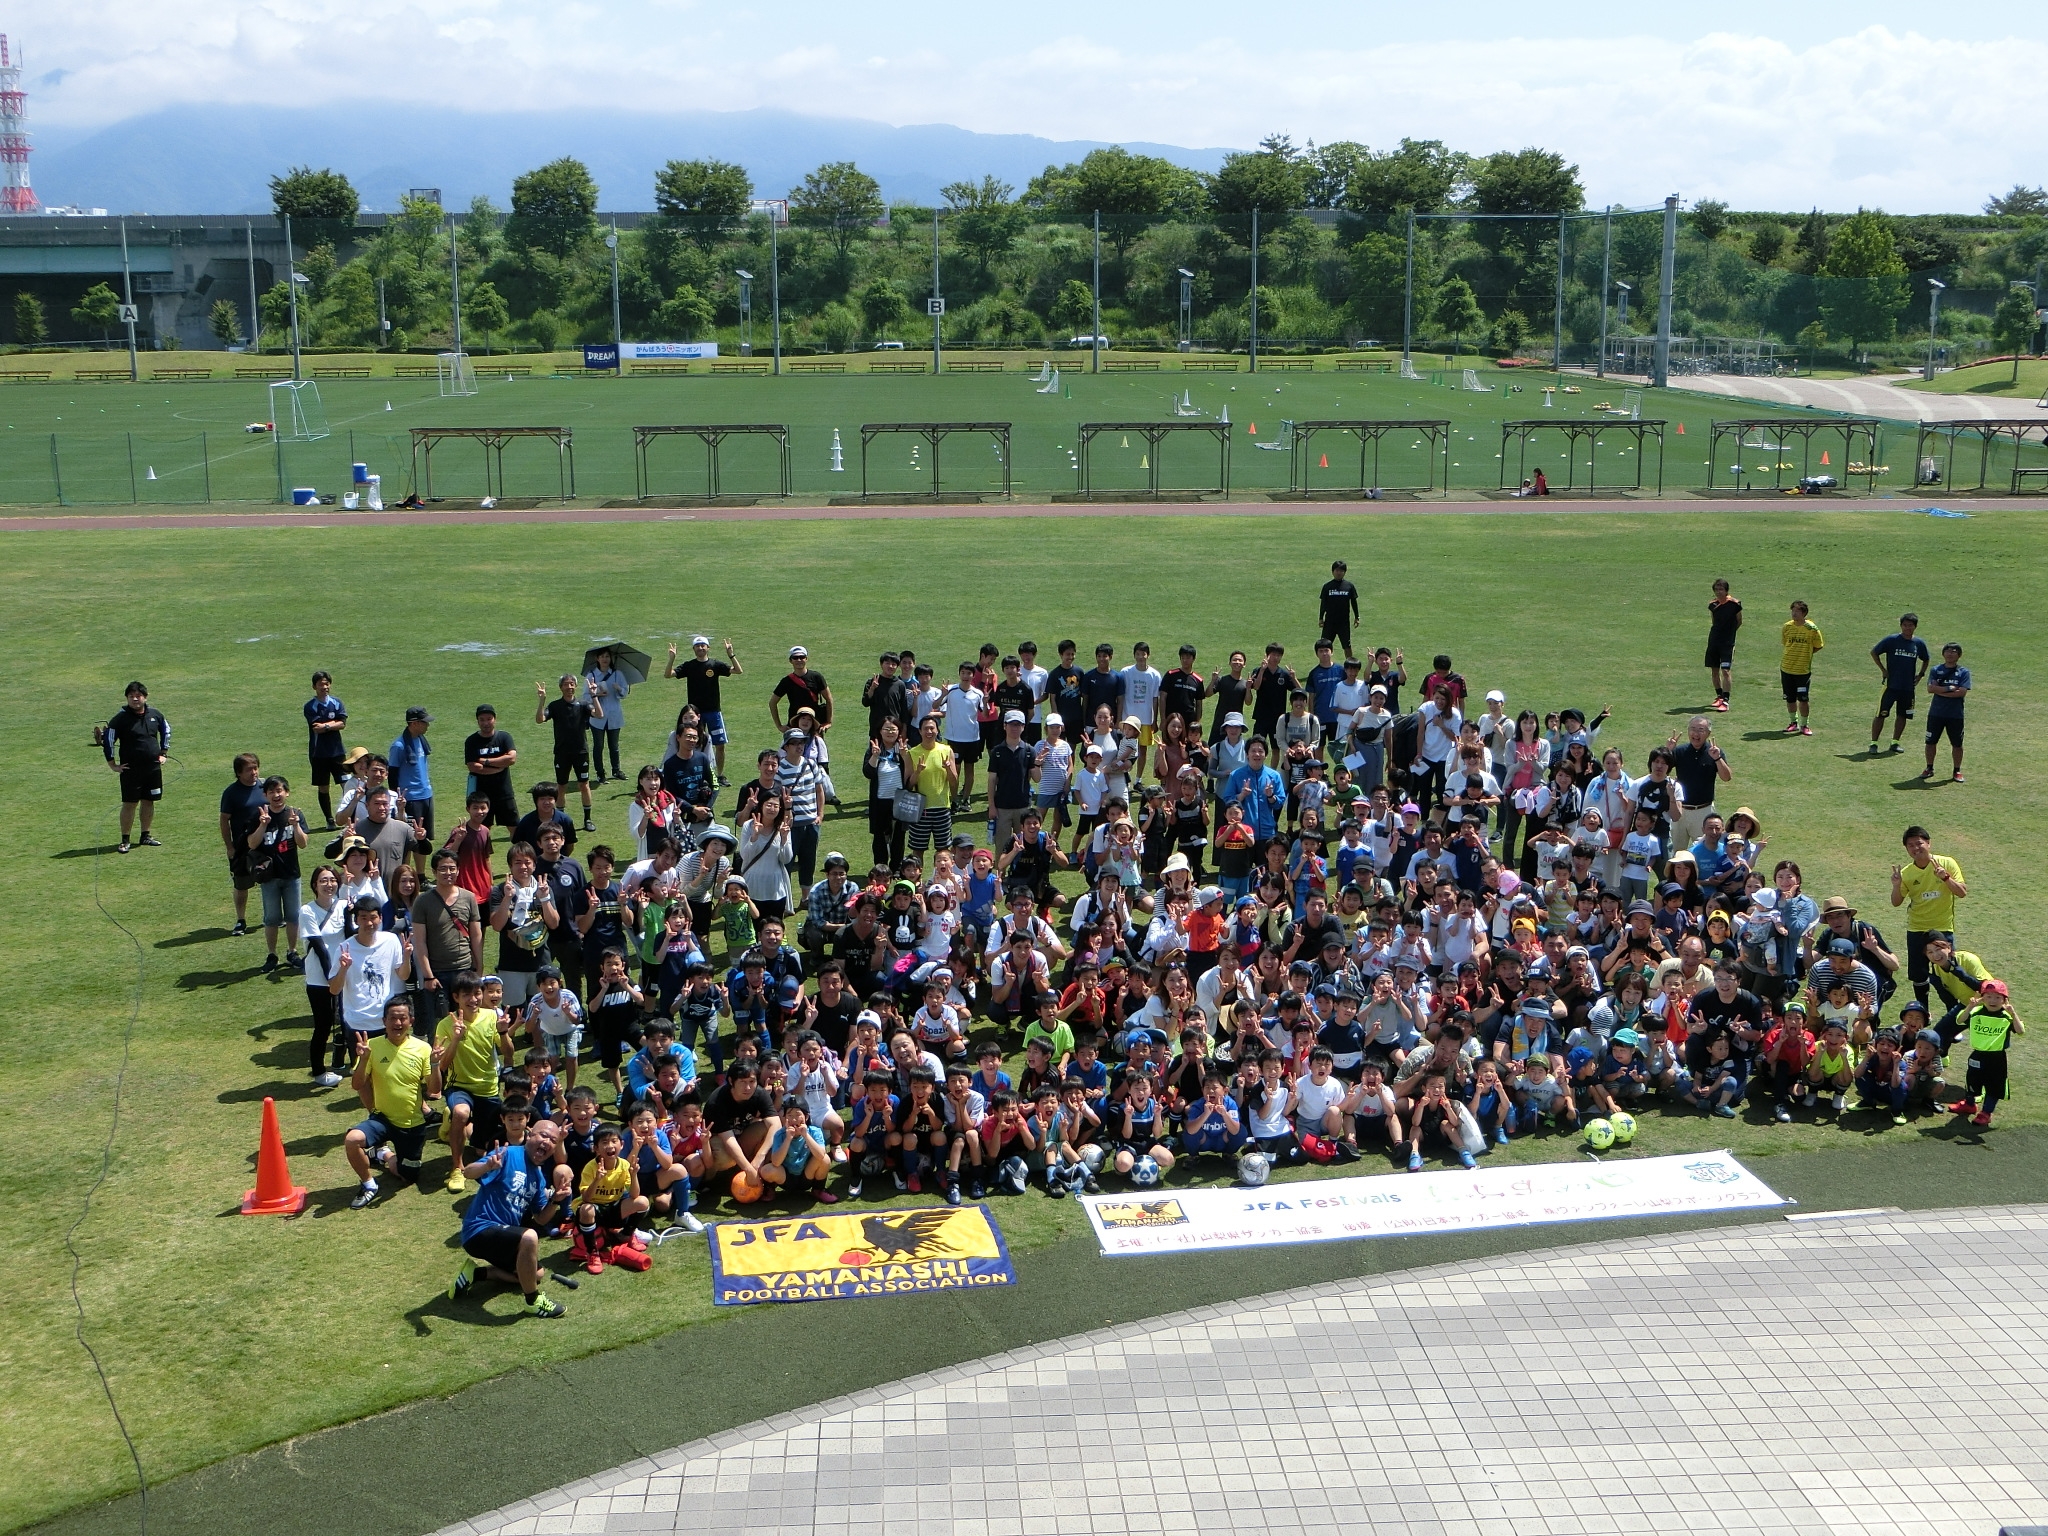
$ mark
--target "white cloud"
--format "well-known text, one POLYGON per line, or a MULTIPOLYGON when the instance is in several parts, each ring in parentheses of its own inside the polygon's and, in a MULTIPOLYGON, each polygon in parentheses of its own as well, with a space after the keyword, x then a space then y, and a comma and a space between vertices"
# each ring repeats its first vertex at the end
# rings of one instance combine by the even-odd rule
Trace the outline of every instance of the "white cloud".
POLYGON ((594 0, 566 7, 529 0, 274 0, 192 12, 171 29, 141 23, 132 0, 28 0, 10 12, 9 31, 31 51, 34 72, 67 71, 31 101, 42 121, 97 124, 177 101, 322 103, 376 96, 495 107, 668 100, 701 109, 765 107, 1069 138, 1144 139, 1189 145, 1250 144, 1269 131, 1387 145, 1403 136, 1439 138, 1474 151, 1541 143, 1577 161, 1594 202, 1650 203, 1671 191, 1753 207, 1884 205, 1897 211, 1972 208, 1990 191, 2042 177, 2037 138, 2023 112, 2048 74, 2048 43, 2034 38, 1955 41, 1877 27, 1798 48, 1765 36, 1719 32, 1682 43, 1647 37, 1550 37, 1395 43, 1346 49, 1307 47, 1284 26, 1140 49, 1075 34, 1013 49, 991 43, 986 24, 952 32, 859 13, 860 30, 711 10, 688 0, 594 0), (905 41, 878 63, 877 38, 905 41))

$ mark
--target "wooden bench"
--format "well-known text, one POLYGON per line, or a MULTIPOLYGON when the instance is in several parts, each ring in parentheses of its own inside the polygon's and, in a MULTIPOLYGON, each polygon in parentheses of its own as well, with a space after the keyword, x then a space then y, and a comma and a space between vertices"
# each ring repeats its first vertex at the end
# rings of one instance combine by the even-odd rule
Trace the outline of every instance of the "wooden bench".
POLYGON ((634 375, 659 375, 666 376, 687 375, 690 371, 689 363, 685 361, 634 363, 630 365, 630 372, 634 375))
POLYGON ((366 379, 371 377, 371 367, 367 365, 343 366, 316 367, 311 370, 311 376, 315 379, 366 379))
POLYGON ((867 371, 871 374, 922 374, 929 372, 929 366, 920 360, 916 361, 890 361, 874 360, 869 362, 867 371))
POLYGON ((1003 372, 1006 366, 1002 360, 966 360, 964 361, 947 361, 944 366, 947 372, 971 373, 982 373, 1003 372))
POLYGON ((1215 372, 1238 372, 1239 364, 1234 360, 1202 359, 1189 359, 1183 361, 1181 367, 1184 372, 1194 371, 1215 372))
POLYGON ((180 381, 209 380, 212 376, 212 369, 205 367, 185 367, 183 368, 157 368, 150 376, 153 381, 180 381))
POLYGON ((1314 372, 1314 363, 1312 359, 1279 359, 1261 358, 1260 371, 1297 372, 1314 372))
POLYGON ((1334 364, 1334 371, 1344 371, 1378 373, 1393 373, 1395 364, 1387 360, 1339 359, 1334 364))
POLYGON ((714 360, 711 369, 712 375, 741 375, 745 376, 764 375, 770 372, 771 365, 769 361, 755 360, 734 361, 714 360))
POLYGON ((1102 371, 1121 373, 1156 372, 1160 371, 1160 360, 1153 359, 1119 358, 1121 359, 1105 359, 1102 364, 1102 371))
POLYGON ((476 370, 479 374, 500 375, 511 377, 530 377, 532 373, 532 365, 524 364, 501 364, 488 358, 476 366, 476 370))
POLYGON ((817 374, 844 374, 847 364, 842 360, 824 360, 822 361, 793 361, 788 364, 789 371, 794 373, 817 374))
POLYGON ((49 382, 51 375, 50 370, 8 370, 0 373, 0 383, 22 383, 35 382, 44 383, 49 382))
POLYGON ((130 369, 124 368, 78 369, 74 377, 81 382, 98 382, 127 381, 131 378, 130 369))
POLYGON ((238 366, 234 373, 235 379, 277 379, 290 377, 290 369, 288 364, 276 364, 257 366, 238 366))
POLYGON ((429 378, 436 377, 439 371, 439 364, 399 364, 394 367, 393 374, 395 378, 429 378))

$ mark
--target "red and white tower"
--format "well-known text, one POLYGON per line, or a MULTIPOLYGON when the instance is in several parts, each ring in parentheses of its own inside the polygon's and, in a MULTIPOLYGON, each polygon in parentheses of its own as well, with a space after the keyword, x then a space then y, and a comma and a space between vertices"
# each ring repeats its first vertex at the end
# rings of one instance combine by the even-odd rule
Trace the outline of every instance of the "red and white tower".
POLYGON ((21 87, 22 66, 18 56, 10 54, 6 37, 0 34, 0 214, 35 214, 41 207, 31 187, 28 162, 31 150, 26 124, 26 97, 21 87))

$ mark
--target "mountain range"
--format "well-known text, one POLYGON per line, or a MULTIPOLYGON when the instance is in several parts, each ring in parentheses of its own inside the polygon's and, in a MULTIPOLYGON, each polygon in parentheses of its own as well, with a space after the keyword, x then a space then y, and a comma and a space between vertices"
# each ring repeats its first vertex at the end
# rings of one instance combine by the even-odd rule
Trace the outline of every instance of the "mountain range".
MULTIPOLYGON (((300 109, 182 104, 92 129, 38 128, 31 175, 44 204, 100 206, 112 213, 249 213, 269 210, 268 178, 298 164, 334 168, 351 178, 367 211, 392 211, 409 188, 439 188, 446 207, 463 207, 479 192, 505 207, 514 176, 562 155, 583 159, 600 186, 602 209, 651 210, 653 174, 669 159, 717 158, 745 165, 760 197, 780 197, 822 162, 852 160, 880 182, 885 198, 932 205, 947 182, 992 174, 1020 189, 1046 166, 1076 160, 1102 143, 974 132, 945 124, 905 126, 768 109, 745 111, 481 113, 371 101, 353 106, 300 109)), ((1131 142, 1125 147, 1199 170, 1214 170, 1228 151, 1131 142)))

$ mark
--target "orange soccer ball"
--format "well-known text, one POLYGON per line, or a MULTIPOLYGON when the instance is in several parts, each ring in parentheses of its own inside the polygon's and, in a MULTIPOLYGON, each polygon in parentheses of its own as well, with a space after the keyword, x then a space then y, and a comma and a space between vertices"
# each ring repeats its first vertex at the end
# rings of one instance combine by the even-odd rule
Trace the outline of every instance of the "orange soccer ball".
POLYGON ((765 1183, 757 1177, 742 1171, 734 1175, 731 1186, 732 1199, 739 1204, 750 1204, 762 1200, 767 1193, 765 1183))

